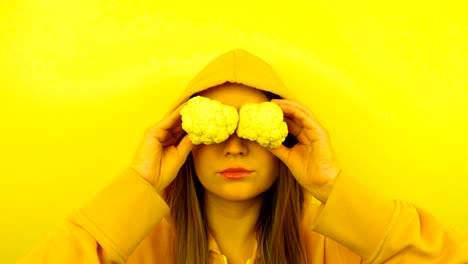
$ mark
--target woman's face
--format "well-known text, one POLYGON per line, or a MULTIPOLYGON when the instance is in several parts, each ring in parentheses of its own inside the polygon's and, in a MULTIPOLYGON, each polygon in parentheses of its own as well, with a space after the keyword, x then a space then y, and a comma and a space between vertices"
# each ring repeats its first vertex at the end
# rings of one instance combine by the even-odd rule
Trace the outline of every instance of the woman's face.
MULTIPOLYGON (((217 144, 205 145, 195 145, 192 151, 195 169, 198 178, 206 190, 207 194, 214 195, 220 198, 233 201, 240 201, 253 198, 261 194, 271 187, 277 178, 279 173, 279 160, 268 150, 257 143, 249 140, 240 138, 234 133, 225 141, 217 144), (221 173, 225 170, 230 168, 243 168, 252 172, 246 176, 246 175, 234 173, 221 173), (239 176, 243 176, 240 178, 234 178, 239 176)), ((234 106, 239 110, 242 105, 246 103, 259 103, 269 100, 263 91, 238 84, 225 84, 204 91, 198 94, 200 95, 220 101, 224 104, 234 106)))

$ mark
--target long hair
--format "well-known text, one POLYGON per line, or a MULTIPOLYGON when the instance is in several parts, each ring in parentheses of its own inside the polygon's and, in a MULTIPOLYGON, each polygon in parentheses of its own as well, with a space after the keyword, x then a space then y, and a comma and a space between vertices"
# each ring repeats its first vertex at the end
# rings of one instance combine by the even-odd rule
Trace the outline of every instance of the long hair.
POLYGON ((171 211, 171 217, 176 229, 176 255, 178 264, 192 263, 196 264, 209 263, 208 237, 206 216, 203 204, 203 198, 204 188, 197 178, 193 164, 193 158, 191 152, 186 161, 180 169, 176 178, 165 190, 165 196, 171 211))
MULTIPOLYGON (((300 186, 284 163, 280 162, 280 170, 278 179, 265 193, 258 221, 256 226, 258 247, 256 259, 256 263, 280 264, 289 263, 299 264, 307 262, 304 244, 301 238, 300 221, 303 196, 300 186)), ((192 155, 190 154, 176 178, 166 190, 166 196, 171 212, 171 216, 176 228, 176 234, 177 264, 193 263, 197 264, 209 264, 208 237, 208 231, 205 211, 203 205, 203 197, 204 189, 197 177, 194 169, 192 155)))
MULTIPOLYGON (((305 249, 301 234, 301 206, 303 202, 303 194, 300 186, 284 163, 280 161, 279 176, 272 186, 265 192, 258 221, 256 225, 257 241, 258 245, 254 263, 275 264, 282 264, 286 263, 303 264, 307 263, 305 249)), ((209 264, 208 230, 204 205, 204 188, 198 179, 194 168, 192 154, 190 153, 175 179, 165 190, 165 196, 171 210, 171 216, 176 229, 176 247, 177 264, 191 263, 196 264, 209 264)), ((289 134, 284 143, 289 148, 298 141, 289 134)), ((269 99, 280 97, 270 93, 266 93, 269 99)))

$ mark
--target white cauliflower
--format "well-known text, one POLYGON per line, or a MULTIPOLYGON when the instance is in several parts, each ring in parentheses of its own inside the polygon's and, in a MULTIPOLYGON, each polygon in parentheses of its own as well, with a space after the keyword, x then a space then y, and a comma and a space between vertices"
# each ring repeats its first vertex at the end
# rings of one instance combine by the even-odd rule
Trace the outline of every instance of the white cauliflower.
POLYGON ((276 104, 272 102, 265 102, 261 103, 249 103, 242 106, 239 115, 239 122, 237 130, 237 135, 242 138, 248 139, 252 141, 257 141, 261 146, 271 148, 276 148, 280 146, 288 134, 287 124, 283 120, 283 113, 281 108, 276 104))
POLYGON ((288 133, 287 125, 283 120, 283 113, 280 107, 276 104, 271 102, 255 103, 248 103, 242 106, 238 114, 237 110, 234 106, 225 105, 216 100, 201 96, 197 96, 190 99, 186 105, 181 109, 180 113, 182 117, 182 127, 187 133, 193 144, 210 144, 219 143, 224 141, 237 130, 237 134, 239 137, 258 142, 261 146, 271 148, 276 148, 280 146, 285 139, 288 133))
POLYGON ((182 127, 187 133, 192 143, 196 145, 201 144, 208 144, 219 143, 229 138, 235 131, 239 118, 236 107, 225 105, 218 101, 205 97, 197 96, 190 99, 186 105, 181 109, 180 113, 182 117, 182 127))

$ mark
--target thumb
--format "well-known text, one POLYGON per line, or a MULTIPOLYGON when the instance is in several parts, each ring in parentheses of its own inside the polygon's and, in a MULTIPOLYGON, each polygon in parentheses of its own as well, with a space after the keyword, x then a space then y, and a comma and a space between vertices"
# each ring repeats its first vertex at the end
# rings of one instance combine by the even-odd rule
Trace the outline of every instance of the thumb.
POLYGON ((179 143, 177 147, 176 147, 180 157, 181 157, 182 161, 184 161, 186 160, 188 155, 191 151, 193 148, 193 144, 189 138, 188 135, 185 135, 179 143))
POLYGON ((287 165, 288 159, 289 159, 289 155, 291 150, 285 146, 283 145, 281 145, 277 148, 269 148, 269 151, 277 157, 285 164, 287 165))

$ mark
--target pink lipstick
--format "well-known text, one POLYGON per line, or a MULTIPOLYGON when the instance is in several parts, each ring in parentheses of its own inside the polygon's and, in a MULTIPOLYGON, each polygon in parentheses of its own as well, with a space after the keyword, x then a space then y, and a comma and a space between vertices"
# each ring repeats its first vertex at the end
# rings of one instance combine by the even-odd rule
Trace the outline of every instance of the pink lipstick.
POLYGON ((226 178, 231 179, 240 179, 244 178, 248 176, 253 172, 251 171, 241 167, 234 167, 223 170, 219 173, 226 178))

